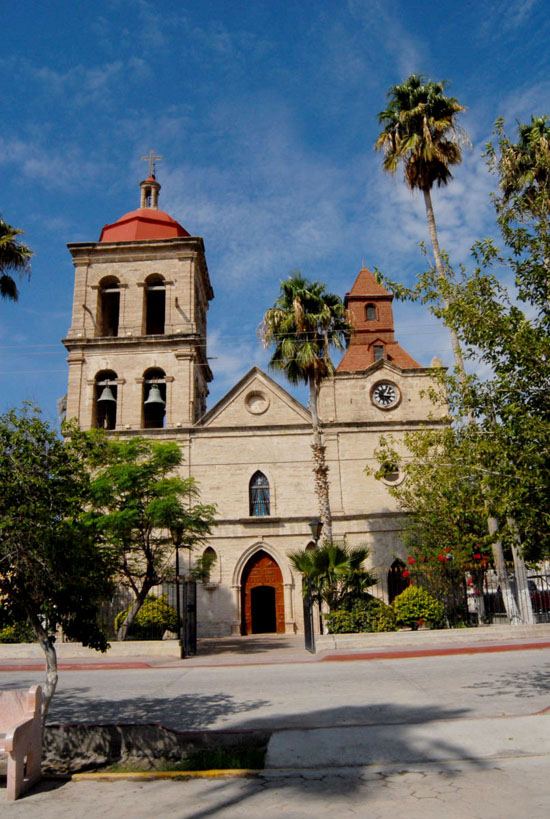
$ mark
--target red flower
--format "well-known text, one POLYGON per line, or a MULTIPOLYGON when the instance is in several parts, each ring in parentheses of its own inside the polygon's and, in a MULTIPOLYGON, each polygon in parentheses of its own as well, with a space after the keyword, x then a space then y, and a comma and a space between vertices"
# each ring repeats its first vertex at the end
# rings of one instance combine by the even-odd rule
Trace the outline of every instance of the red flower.
POLYGON ((479 560, 483 557, 482 556, 480 553, 475 553, 473 556, 474 559, 479 560))
POLYGON ((470 576, 467 581, 467 585, 471 586, 472 584, 473 586, 473 580, 470 576))
POLYGON ((420 562, 425 562, 425 557, 421 557, 419 558, 420 562))
POLYGON ((445 562, 446 560, 446 556, 443 554, 439 554, 437 557, 440 562, 445 562))
POLYGON ((406 571, 403 571, 402 576, 405 578, 409 577, 410 573, 408 570, 404 570, 406 571))
POLYGON ((451 551, 451 547, 445 547, 444 551, 446 552, 450 552, 451 551))
POLYGON ((416 561, 414 557, 409 556, 408 559, 408 563, 411 565, 415 564, 416 561))

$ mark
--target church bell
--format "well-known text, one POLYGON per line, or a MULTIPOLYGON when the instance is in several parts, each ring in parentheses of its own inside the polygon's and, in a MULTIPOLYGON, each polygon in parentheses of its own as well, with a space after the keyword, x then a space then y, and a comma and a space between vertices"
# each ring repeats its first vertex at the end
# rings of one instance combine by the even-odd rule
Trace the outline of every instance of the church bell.
POLYGON ((150 388, 148 396, 144 403, 146 405, 154 404, 159 405, 165 406, 165 402, 162 397, 158 385, 152 384, 150 388))
POLYGON ((116 403, 116 400, 109 386, 108 385, 103 388, 101 395, 97 398, 97 402, 112 402, 116 403))

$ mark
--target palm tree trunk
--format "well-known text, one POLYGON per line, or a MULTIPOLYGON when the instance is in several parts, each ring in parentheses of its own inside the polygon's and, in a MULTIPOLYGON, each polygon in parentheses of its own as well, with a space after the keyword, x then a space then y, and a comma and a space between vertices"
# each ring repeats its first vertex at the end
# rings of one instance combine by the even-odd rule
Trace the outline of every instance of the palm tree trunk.
MULTIPOLYGON (((447 280, 439 246, 438 238, 430 190, 423 191, 429 231, 436 269, 439 279, 445 282, 447 280)), ((465 368, 458 337, 454 328, 449 327, 455 365, 459 372, 462 383, 464 383, 466 376, 465 368)), ((444 304, 447 309, 449 306, 448 298, 444 297, 444 304)))
POLYGON ((309 407, 312 418, 313 440, 312 447, 313 455, 315 484, 319 505, 319 516, 323 524, 321 535, 321 543, 332 542, 332 519, 330 507, 328 472, 328 467, 326 463, 326 449, 323 442, 322 430, 318 415, 318 402, 319 386, 311 380, 310 385, 309 407))

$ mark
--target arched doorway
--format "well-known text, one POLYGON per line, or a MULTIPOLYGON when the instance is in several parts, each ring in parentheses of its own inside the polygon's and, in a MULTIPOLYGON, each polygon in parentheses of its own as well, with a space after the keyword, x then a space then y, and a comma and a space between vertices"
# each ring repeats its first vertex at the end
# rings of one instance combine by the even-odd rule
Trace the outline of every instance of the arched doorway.
POLYGON ((410 585, 408 578, 403 576, 406 566, 401 560, 396 559, 392 564, 389 570, 387 579, 388 583, 388 601, 390 605, 396 597, 410 585))
POLYGON ((241 585, 241 630, 243 635, 263 633, 284 633, 285 629, 283 581, 281 571, 276 561, 264 550, 258 550, 248 561, 243 569, 241 585))

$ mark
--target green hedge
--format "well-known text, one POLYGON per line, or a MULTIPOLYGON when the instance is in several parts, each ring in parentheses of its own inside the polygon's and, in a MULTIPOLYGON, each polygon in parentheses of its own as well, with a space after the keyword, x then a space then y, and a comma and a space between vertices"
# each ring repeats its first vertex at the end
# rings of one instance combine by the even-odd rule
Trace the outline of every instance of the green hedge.
MULTIPOLYGON (((178 632, 178 619, 176 610, 168 604, 167 597, 164 593, 160 596, 148 595, 130 627, 129 636, 135 639, 161 639, 165 631, 178 632)), ((116 616, 115 623, 116 631, 120 627, 130 608, 130 605, 116 616)))
POLYGON ((367 597, 357 601, 348 609, 336 609, 324 616, 330 633, 351 633, 395 631, 397 627, 393 609, 382 601, 372 597, 367 597))
POLYGON ((8 624, 0 628, 0 643, 30 643, 35 642, 36 637, 32 628, 28 623, 22 622, 18 622, 20 623, 8 624))

